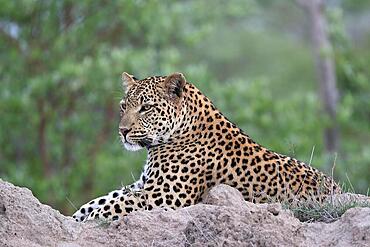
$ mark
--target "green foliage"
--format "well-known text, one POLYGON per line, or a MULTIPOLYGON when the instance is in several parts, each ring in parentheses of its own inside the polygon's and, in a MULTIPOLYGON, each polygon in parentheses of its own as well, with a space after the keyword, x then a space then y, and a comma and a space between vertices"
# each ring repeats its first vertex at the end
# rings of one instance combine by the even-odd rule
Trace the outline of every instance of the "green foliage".
POLYGON ((370 59, 370 54, 365 54, 358 47, 354 48, 346 34, 343 22, 343 11, 339 8, 333 8, 328 11, 328 17, 332 44, 333 44, 336 61, 337 75, 337 79, 341 94, 341 104, 338 113, 338 118, 341 128, 342 137, 344 141, 342 145, 343 155, 341 156, 343 165, 339 167, 341 174, 342 181, 347 177, 356 178, 356 188, 360 188, 363 193, 369 188, 370 166, 370 144, 368 141, 370 137, 370 74, 368 70, 370 59), (351 140, 357 140, 357 145, 352 142, 351 140))
MULTIPOLYGON (((154 74, 165 74, 177 71, 183 72, 189 81, 194 82, 222 111, 231 120, 236 123, 258 142, 276 151, 288 154, 308 162, 314 146, 313 164, 317 167, 333 159, 325 154, 322 139, 322 131, 327 121, 321 114, 321 104, 318 97, 314 66, 302 19, 303 12, 291 1, 159 1, 79 1, 61 0, 25 1, 0 1, 0 176, 16 184, 29 187, 39 199, 70 215, 74 210, 67 198, 77 206, 100 194, 132 182, 138 177, 145 161, 145 152, 131 153, 122 150, 116 133, 118 120, 118 103, 122 95, 120 75, 125 70, 140 78, 154 74)), ((336 175, 344 181, 347 173, 357 191, 365 192, 369 186, 370 147, 369 100, 370 87, 368 69, 370 63, 369 44, 364 37, 355 47, 345 35, 340 11, 329 13, 340 88, 342 94, 338 116, 343 140, 336 164, 336 175)))

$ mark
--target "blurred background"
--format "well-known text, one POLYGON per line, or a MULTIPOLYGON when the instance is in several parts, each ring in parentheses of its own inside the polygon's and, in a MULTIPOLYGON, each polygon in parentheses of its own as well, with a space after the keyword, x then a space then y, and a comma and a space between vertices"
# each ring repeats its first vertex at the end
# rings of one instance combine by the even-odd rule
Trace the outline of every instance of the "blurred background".
POLYGON ((289 0, 177 1, 144 0, 128 1, 19 0, 15 1, 0 0, 0 177, 17 185, 26 186, 41 200, 68 215, 75 211, 69 200, 78 207, 92 198, 132 182, 138 177, 145 161, 146 151, 130 152, 122 150, 117 133, 119 114, 118 102, 122 96, 120 76, 124 70, 140 78, 152 75, 164 75, 177 71, 181 72, 210 98, 223 113, 259 143, 273 150, 295 157, 331 174, 333 165, 335 178, 349 190, 361 193, 368 193, 370 177, 370 1, 335 0, 327 1, 319 8, 300 1, 289 0))

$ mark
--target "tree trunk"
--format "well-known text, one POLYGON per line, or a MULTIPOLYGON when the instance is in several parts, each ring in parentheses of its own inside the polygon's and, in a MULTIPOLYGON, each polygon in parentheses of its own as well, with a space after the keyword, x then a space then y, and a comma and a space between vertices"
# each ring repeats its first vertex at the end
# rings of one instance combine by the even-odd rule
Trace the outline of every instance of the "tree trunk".
POLYGON ((313 46, 313 52, 315 57, 316 63, 317 76, 319 81, 319 86, 321 101, 322 101, 325 114, 329 119, 329 124, 324 131, 324 140, 326 152, 330 154, 338 151, 339 143, 339 131, 336 116, 338 97, 338 91, 336 81, 335 62, 331 53, 332 47, 329 39, 327 23, 324 11, 324 0, 297 0, 300 5, 306 10, 310 19, 311 35, 313 46))
POLYGON ((104 112, 105 120, 103 125, 96 137, 95 141, 91 147, 88 152, 88 175, 85 181, 83 186, 85 195, 92 195, 93 183, 94 178, 96 175, 96 171, 95 167, 96 163, 95 160, 97 155, 100 150, 101 146, 105 143, 109 136, 112 130, 112 126, 111 124, 115 117, 114 102, 108 99, 104 112))
POLYGON ((51 174, 51 170, 49 158, 48 154, 47 141, 46 133, 47 123, 48 121, 47 114, 45 111, 45 105, 43 99, 38 100, 38 109, 40 118, 38 126, 38 141, 39 141, 38 145, 38 149, 43 169, 43 174, 45 178, 49 178, 51 174))

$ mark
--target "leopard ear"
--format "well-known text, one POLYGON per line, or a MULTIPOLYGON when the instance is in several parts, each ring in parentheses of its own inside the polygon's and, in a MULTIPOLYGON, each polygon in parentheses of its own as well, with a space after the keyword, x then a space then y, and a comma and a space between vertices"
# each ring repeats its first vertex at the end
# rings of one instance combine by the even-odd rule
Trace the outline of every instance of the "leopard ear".
POLYGON ((134 85, 135 81, 135 77, 134 76, 127 73, 128 72, 123 72, 121 77, 122 79, 122 83, 124 91, 127 92, 129 88, 133 85, 134 85))
POLYGON ((181 98, 182 96, 184 87, 186 83, 186 80, 183 74, 181 73, 174 73, 168 76, 167 76, 164 82, 166 92, 171 100, 177 100, 181 98))

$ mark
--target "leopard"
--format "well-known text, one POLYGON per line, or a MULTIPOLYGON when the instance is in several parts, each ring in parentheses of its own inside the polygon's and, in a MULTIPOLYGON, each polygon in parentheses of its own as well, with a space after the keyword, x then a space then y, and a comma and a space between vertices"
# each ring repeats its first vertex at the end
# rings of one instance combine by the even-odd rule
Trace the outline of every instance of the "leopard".
POLYGON ((132 212, 140 210, 151 210, 156 208, 177 209, 201 203, 211 188, 220 184, 225 184, 235 188, 240 192, 245 200, 254 203, 305 201, 309 200, 321 201, 333 193, 341 193, 341 188, 332 178, 310 165, 291 157, 277 153, 259 144, 222 114, 207 96, 203 93, 181 73, 175 73, 165 76, 151 76, 144 79, 138 79, 126 72, 122 73, 123 97, 120 101, 120 119, 118 129, 118 134, 123 147, 130 151, 146 149, 147 157, 142 173, 137 181, 107 194, 92 200, 82 206, 72 216, 78 223, 98 219, 112 221, 121 219, 132 212))

